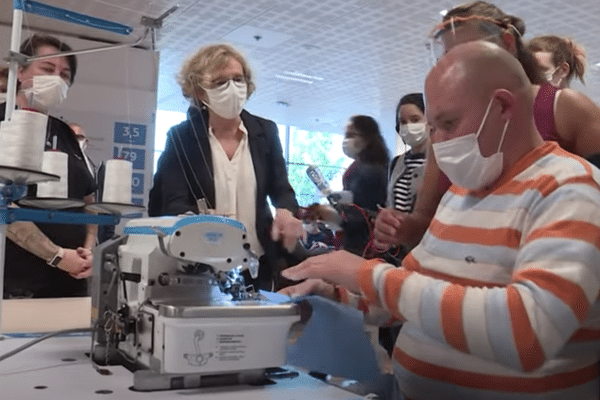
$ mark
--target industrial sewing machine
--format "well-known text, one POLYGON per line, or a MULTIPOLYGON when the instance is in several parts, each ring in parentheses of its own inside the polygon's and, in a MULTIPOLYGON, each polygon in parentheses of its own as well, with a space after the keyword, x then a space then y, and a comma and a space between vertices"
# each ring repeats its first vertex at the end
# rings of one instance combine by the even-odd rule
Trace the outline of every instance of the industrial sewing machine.
POLYGON ((254 277, 258 272, 258 262, 247 241, 245 227, 239 221, 215 215, 183 215, 176 217, 149 218, 132 220, 126 225, 123 236, 99 246, 94 256, 94 273, 92 289, 93 359, 99 365, 122 364, 134 372, 134 389, 143 391, 258 382, 264 380, 266 371, 285 364, 285 350, 291 325, 300 319, 299 311, 294 304, 274 304, 245 284, 240 272, 247 268, 254 277))

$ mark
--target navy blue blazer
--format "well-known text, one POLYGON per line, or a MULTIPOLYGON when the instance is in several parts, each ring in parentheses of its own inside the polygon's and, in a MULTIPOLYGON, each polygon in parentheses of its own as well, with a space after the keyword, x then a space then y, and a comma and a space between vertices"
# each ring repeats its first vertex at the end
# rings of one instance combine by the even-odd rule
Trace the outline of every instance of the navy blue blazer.
MULTIPOLYGON (((193 106, 188 109, 188 119, 169 130, 165 150, 160 157, 149 199, 148 212, 150 216, 175 215, 189 211, 198 212, 197 199, 205 198, 209 207, 215 205, 215 191, 212 155, 207 131, 208 113, 193 106)), ((248 132, 249 145, 257 183, 256 212, 256 230, 258 238, 267 255, 274 255, 277 249, 270 238, 270 230, 272 222, 272 216, 267 200, 269 196, 274 207, 287 209, 295 213, 298 207, 294 191, 289 182, 283 153, 276 124, 272 121, 255 116, 243 110, 241 114, 241 118, 248 132)))

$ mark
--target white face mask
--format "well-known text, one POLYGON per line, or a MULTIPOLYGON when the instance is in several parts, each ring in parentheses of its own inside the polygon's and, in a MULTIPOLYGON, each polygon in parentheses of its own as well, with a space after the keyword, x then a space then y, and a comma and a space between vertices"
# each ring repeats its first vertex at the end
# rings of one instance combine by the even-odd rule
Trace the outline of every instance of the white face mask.
POLYGON ((563 76, 559 76, 557 81, 554 81, 554 76, 559 69, 561 67, 557 67, 551 71, 547 71, 546 70, 545 75, 547 82, 556 87, 560 87, 559 86, 562 81, 564 77, 563 76))
POLYGON ((247 98, 247 84, 244 82, 237 82, 233 80, 229 80, 224 84, 213 89, 204 89, 208 98, 206 105, 216 114, 226 119, 232 119, 240 115, 241 112, 247 98))
POLYGON ((427 136, 426 123, 422 122, 417 123, 411 123, 400 125, 400 129, 399 134, 403 141, 408 145, 412 147, 418 146, 424 142, 427 136))
POLYGON ((497 152, 489 157, 484 157, 481 153, 478 142, 478 137, 482 130, 490 110, 493 99, 491 99, 477 133, 468 134, 457 138, 438 143, 433 143, 433 149, 436 160, 441 170, 450 180, 454 184, 469 190, 476 190, 484 188, 497 180, 501 173, 503 168, 503 155, 500 151, 510 120, 506 121, 500 141, 497 152))
POLYGON ((7 97, 7 93, 0 93, 0 103, 2 103, 6 102, 7 97))
POLYGON ((23 92, 30 106, 42 112, 47 112, 49 108, 56 106, 63 102, 66 98, 69 87, 65 81, 60 76, 54 75, 39 75, 33 77, 33 85, 29 88, 23 89, 23 92))
POLYGON ((342 145, 342 150, 346 156, 353 159, 357 159, 359 154, 362 152, 363 148, 362 141, 356 138, 348 138, 343 140, 342 145))

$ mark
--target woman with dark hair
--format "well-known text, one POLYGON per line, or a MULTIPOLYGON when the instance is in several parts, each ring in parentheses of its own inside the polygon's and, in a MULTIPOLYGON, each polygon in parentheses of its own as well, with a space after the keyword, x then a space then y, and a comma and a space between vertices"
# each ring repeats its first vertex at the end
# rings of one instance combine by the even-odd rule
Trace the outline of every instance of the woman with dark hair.
POLYGON ((389 163, 389 154, 377 122, 371 117, 363 115, 352 116, 347 126, 343 143, 343 150, 346 155, 354 160, 343 175, 343 190, 352 192, 354 205, 367 210, 377 211, 379 205, 384 205, 386 197, 387 167, 389 163))
POLYGON ((347 168, 342 178, 344 191, 351 194, 351 199, 340 200, 334 207, 321 204, 313 204, 308 208, 307 219, 329 222, 341 226, 342 232, 338 234, 334 244, 338 248, 342 248, 358 255, 363 255, 371 236, 374 219, 378 209, 384 205, 386 200, 387 170, 389 162, 389 154, 377 122, 371 117, 363 115, 352 116, 346 126, 345 137, 342 144, 343 152, 355 161, 347 168))
MULTIPOLYGON (((20 53, 30 56, 39 55, 38 52, 41 48, 46 47, 54 48, 59 52, 68 52, 72 51, 71 47, 65 43, 52 36, 33 35, 22 43, 20 47, 20 53)), ((75 55, 68 55, 63 57, 68 66, 68 73, 66 69, 59 74, 70 86, 74 83, 74 79, 77 71, 77 59, 75 55)))
MULTIPOLYGON (((429 150, 429 131, 426 123, 424 98, 422 93, 410 93, 401 98, 396 108, 396 130, 405 144, 410 146, 410 150, 405 153, 394 158, 390 165, 386 207, 380 211, 377 219, 400 218, 405 214, 412 212, 424 179, 427 157, 429 150)), ((391 244, 373 240, 372 249, 375 254, 383 253, 385 258, 391 263, 398 264, 412 246, 400 243, 391 244)))
POLYGON ((552 35, 536 37, 527 43, 527 47, 534 55, 543 71, 548 82, 560 89, 568 88, 573 78, 575 77, 585 84, 584 77, 586 65, 586 54, 584 49, 573 40, 552 35))
POLYGON ((394 158, 391 162, 386 206, 402 212, 412 212, 413 207, 416 200, 417 192, 422 183, 429 142, 429 135, 425 117, 425 107, 422 93, 412 93, 404 96, 400 99, 396 109, 396 131, 405 144, 410 146, 410 150, 394 158))
MULTIPOLYGON (((389 214, 411 213, 415 204, 418 192, 423 182, 426 163, 430 144, 429 129, 426 122, 424 98, 422 93, 410 93, 400 99, 396 108, 396 131, 405 144, 410 146, 410 150, 394 158, 390 164, 386 208, 381 210, 380 214, 389 214)), ((372 247, 366 253, 367 258, 382 258, 395 265, 400 265, 410 248, 403 246, 377 248, 377 244, 373 243, 372 247)), ((390 327, 381 327, 379 331, 379 342, 391 356, 400 326, 392 326, 390 327)))
MULTIPOLYGON (((534 121, 542 138, 558 142, 561 147, 570 152, 585 158, 596 166, 600 165, 600 109, 596 104, 583 94, 568 88, 560 90, 548 83, 536 60, 528 49, 522 44, 521 37, 525 32, 525 23, 519 18, 505 13, 493 4, 482 1, 478 1, 455 7, 444 16, 443 22, 434 29, 431 35, 431 48, 435 57, 439 58, 455 45, 475 40, 483 40, 496 43, 515 56, 520 62, 533 85, 534 95, 534 121)), ((412 213, 399 216, 381 215, 376 221, 374 231, 376 243, 381 246, 402 244, 413 246, 420 241, 432 217, 443 194, 449 186, 449 181, 441 173, 434 157, 430 157, 427 163, 424 182, 412 213)))
MULTIPOLYGON (((93 225, 81 225, 22 222, 10 223, 7 232, 5 271, 4 282, 4 297, 61 297, 84 296, 88 295, 86 278, 91 275, 92 254, 91 249, 95 246, 97 226, 93 225)), ((62 56, 58 53, 72 50, 69 46, 54 37, 35 35, 23 42, 19 52, 29 56, 52 56, 39 60, 34 60, 24 65, 18 66, 16 104, 19 108, 46 113, 65 98, 69 87, 73 84, 78 62, 74 55, 62 56)), ((96 185, 84 159, 84 155, 72 130, 66 123, 49 115, 46 139, 46 150, 55 145, 57 150, 68 154, 68 197, 83 200, 87 203, 93 202, 96 185)), ((6 104, 0 104, 0 119, 4 119, 6 104)))

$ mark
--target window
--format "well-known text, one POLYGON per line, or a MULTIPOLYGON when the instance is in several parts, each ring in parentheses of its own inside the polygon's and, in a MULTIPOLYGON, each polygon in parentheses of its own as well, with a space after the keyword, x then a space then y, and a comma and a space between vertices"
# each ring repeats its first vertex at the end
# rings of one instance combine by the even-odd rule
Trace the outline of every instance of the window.
POLYGON ((154 158, 154 172, 156 172, 158 160, 165 148, 167 135, 168 130, 173 126, 185 120, 187 116, 186 113, 161 110, 157 110, 155 132, 155 140, 154 147, 155 151, 154 158))
POLYGON ((343 154, 342 147, 343 136, 338 134, 303 130, 290 125, 289 130, 289 149, 287 161, 289 179, 296 193, 297 200, 301 206, 307 206, 311 204, 321 202, 321 195, 316 187, 306 174, 306 170, 309 165, 314 165, 318 166, 326 180, 334 191, 342 190, 342 176, 346 168, 352 161, 343 154))

